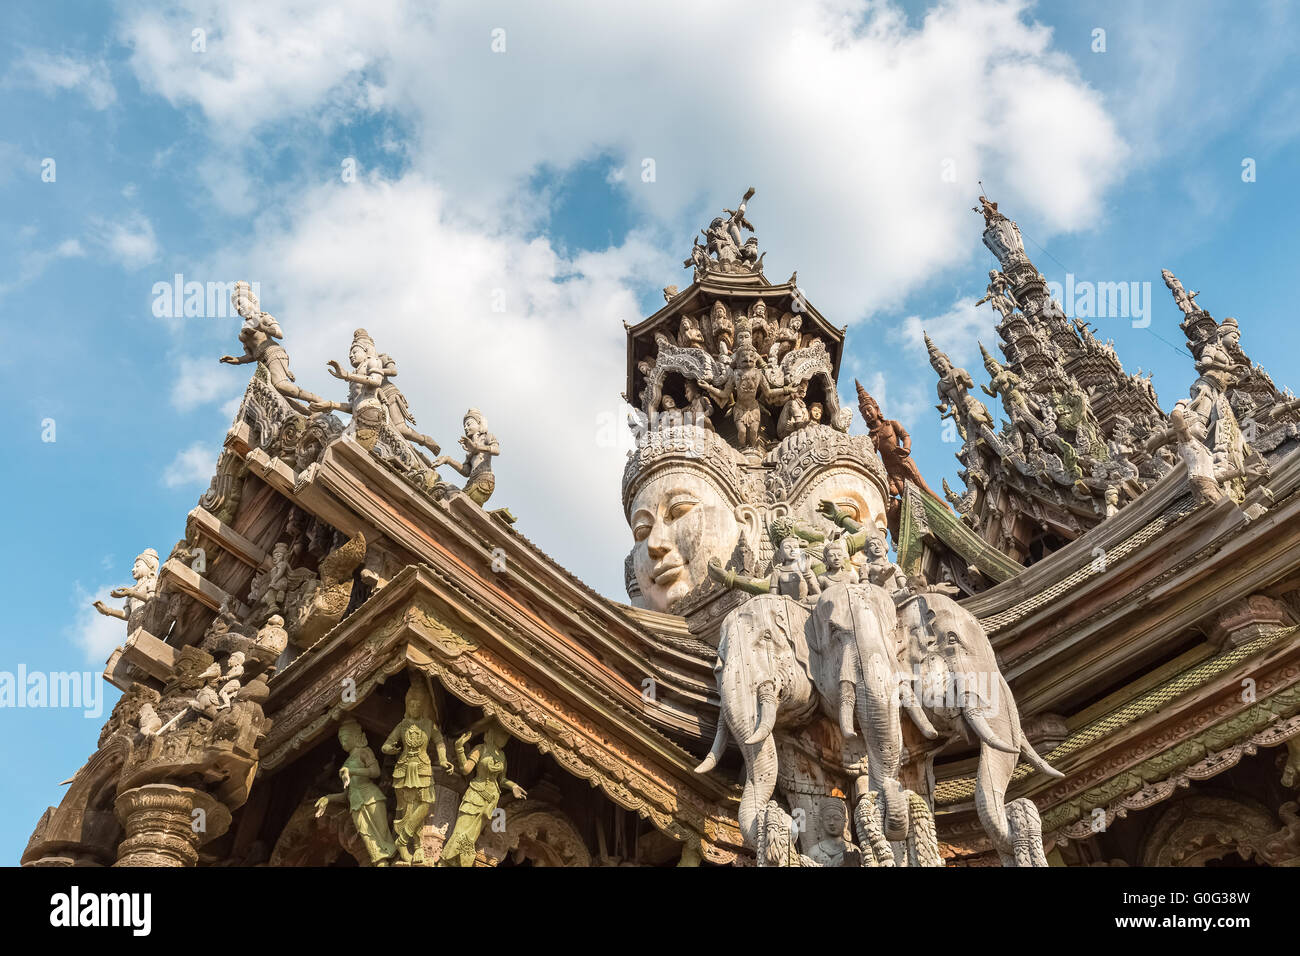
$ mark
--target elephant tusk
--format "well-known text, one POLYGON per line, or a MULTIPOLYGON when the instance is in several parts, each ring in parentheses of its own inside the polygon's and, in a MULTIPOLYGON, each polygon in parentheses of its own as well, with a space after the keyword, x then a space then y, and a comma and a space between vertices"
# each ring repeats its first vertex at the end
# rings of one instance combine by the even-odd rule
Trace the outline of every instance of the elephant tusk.
POLYGON ((981 742, 999 751, 1012 754, 1020 754, 1020 748, 1003 742, 995 733, 984 715, 977 711, 966 710, 964 715, 968 724, 981 742))
POLYGON ((926 739, 934 740, 940 735, 926 715, 915 694, 904 678, 900 685, 900 698, 910 718, 926 739))
POLYGON ((756 744, 764 740, 773 730, 775 723, 777 708, 777 704, 775 687, 772 681, 765 681, 757 688, 758 714, 758 725, 752 734, 745 740, 745 744, 750 745, 756 744))
POLYGON ((1022 752, 1028 763, 1036 769, 1048 776, 1059 779, 1065 777, 1064 773, 1053 767, 1040 756, 1027 741, 1022 741, 1022 752))
POLYGON ((695 769, 694 773, 705 774, 714 769, 725 751, 727 740, 727 727, 724 715, 720 712, 719 714, 716 733, 709 752, 704 759, 695 769))

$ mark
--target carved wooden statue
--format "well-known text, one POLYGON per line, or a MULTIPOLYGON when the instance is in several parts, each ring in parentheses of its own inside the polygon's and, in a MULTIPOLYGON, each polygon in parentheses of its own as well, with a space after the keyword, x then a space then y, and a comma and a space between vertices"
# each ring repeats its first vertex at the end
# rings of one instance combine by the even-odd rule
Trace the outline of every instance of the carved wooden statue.
POLYGON ((506 762, 503 749, 509 738, 508 732, 494 720, 487 728, 482 742, 466 755, 465 746, 474 732, 463 733, 455 742, 455 753, 458 772, 465 776, 472 776, 460 806, 457 819, 441 853, 439 866, 469 867, 473 865, 478 837, 494 815, 503 789, 509 789, 516 799, 526 799, 527 791, 506 777, 506 762))
POLYGON ((374 753, 369 747, 364 731, 357 721, 349 718, 341 724, 338 731, 339 742, 348 755, 339 772, 343 787, 343 791, 320 797, 315 804, 315 815, 320 818, 331 803, 347 803, 355 828, 365 847, 372 863, 377 866, 387 866, 396 850, 388 822, 386 797, 376 782, 382 772, 374 753))
POLYGON ((418 865, 424 862, 421 832, 424 821, 433 807, 432 764, 427 750, 431 741, 434 745, 439 765, 449 773, 454 769, 447 757, 444 738, 432 717, 433 709, 428 693, 413 674, 413 683, 406 696, 404 717, 394 728, 381 747, 382 753, 399 755, 393 770, 393 784, 397 805, 393 828, 400 865, 418 865))

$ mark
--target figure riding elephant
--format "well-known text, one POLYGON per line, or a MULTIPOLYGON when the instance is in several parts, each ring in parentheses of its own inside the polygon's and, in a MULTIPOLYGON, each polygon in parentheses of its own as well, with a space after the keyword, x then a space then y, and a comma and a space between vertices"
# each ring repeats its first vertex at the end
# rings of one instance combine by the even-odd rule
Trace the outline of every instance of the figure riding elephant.
POLYGON ((773 796, 777 779, 777 748, 772 736, 774 728, 802 724, 815 712, 817 701, 812 682, 807 637, 808 609, 789 597, 770 594, 755 596, 730 612, 723 620, 715 672, 721 705, 717 731, 709 753, 695 771, 703 774, 713 769, 726 749, 728 734, 738 742, 745 762, 744 788, 737 819, 747 846, 758 847, 759 816, 773 796))
POLYGON ((928 739, 938 736, 913 694, 898 658, 894 603, 888 591, 874 584, 836 583, 822 592, 812 615, 812 630, 815 637, 814 678, 826 715, 839 722, 842 733, 849 738, 860 733, 868 755, 869 787, 881 797, 885 835, 891 841, 903 840, 907 835, 908 808, 906 795, 898 779, 903 747, 900 705, 928 739))
POLYGON ((1046 865, 1034 804, 1026 798, 1005 806, 1005 793, 1021 754, 1038 771, 1055 778, 1063 777, 1034 751, 1024 734, 1012 694, 996 662, 995 653, 982 626, 972 614, 947 595, 933 591, 921 591, 901 601, 897 613, 907 664, 919 678, 922 707, 939 733, 951 739, 966 727, 980 743, 974 804, 980 820, 1005 865, 1046 865))

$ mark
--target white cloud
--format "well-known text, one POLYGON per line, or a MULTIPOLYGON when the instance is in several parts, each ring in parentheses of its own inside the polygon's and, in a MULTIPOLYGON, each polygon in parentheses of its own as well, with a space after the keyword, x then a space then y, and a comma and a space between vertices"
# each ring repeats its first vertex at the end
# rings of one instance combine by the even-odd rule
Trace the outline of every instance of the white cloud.
MULTIPOLYGON (((502 445, 494 506, 510 506, 521 519, 521 530, 583 577, 612 595, 620 592, 626 532, 618 493, 624 450, 603 439, 617 434, 624 371, 622 319, 636 320, 641 312, 632 289, 671 268, 672 260, 637 236, 606 252, 562 257, 545 240, 479 232, 455 220, 440 189, 414 175, 392 184, 375 180, 319 187, 302 196, 290 221, 264 224, 252 241, 224 252, 210 274, 275 276, 262 284, 262 305, 279 319, 298 383, 320 395, 343 400, 347 388, 324 371, 329 358, 345 363, 353 329, 366 326, 380 350, 396 357, 399 385, 407 395, 420 427, 455 455, 463 412, 472 405, 482 410, 502 445)), ((217 366, 239 388, 249 372, 217 366)), ((205 481, 216 456, 203 459, 205 481)))
MULTIPOLYGON (((1104 190, 1122 174, 1126 148, 1100 101, 1017 0, 953 0, 912 26, 896 6, 842 0, 794 5, 767 0, 639 5, 552 3, 499 10, 472 5, 432 9, 396 0, 369 0, 361 17, 315 3, 192 0, 166 15, 142 4, 131 6, 120 31, 141 86, 199 114, 221 165, 197 170, 210 187, 233 183, 227 209, 259 207, 252 235, 213 255, 208 274, 261 278, 263 305, 280 319, 300 384, 335 398, 343 394, 322 364, 345 357, 353 328, 365 325, 383 350, 395 356, 419 425, 453 453, 464 407, 480 406, 503 445, 495 504, 513 507, 525 533, 603 593, 619 597, 628 538, 619 503, 622 452, 597 436, 617 415, 625 368, 622 321, 641 318, 636 292, 685 279, 678 265, 696 229, 753 183, 759 192, 750 209, 774 279, 796 267, 812 301, 838 325, 894 308, 938 271, 979 256, 976 180, 1038 235, 1090 225, 1104 190), (540 169, 560 170, 597 157, 609 157, 608 182, 628 199, 640 229, 608 251, 567 256, 545 239, 547 197, 525 188, 540 169), (347 186, 317 168, 271 193, 225 160, 258 163, 275 144, 315 146, 323 129, 356 112, 385 111, 381 148, 409 163, 395 180, 370 174, 347 186), (177 39, 197 24, 208 30, 208 52, 197 55, 177 39), (506 53, 491 52, 491 30, 506 30, 506 53), (641 179, 645 158, 654 159, 655 182, 641 179), (494 290, 502 290, 507 311, 492 311, 494 290)), ((956 353, 991 321, 959 302, 932 329, 956 353)), ((181 406, 218 397, 205 372, 202 382, 172 392, 181 406)), ((910 384, 885 412, 898 419, 923 402, 921 387, 910 384)), ((900 340, 920 337, 906 324, 900 340)), ((205 481, 216 455, 202 461, 205 481)))
POLYGON ((233 392, 239 392, 239 386, 230 374, 228 367, 219 364, 214 357, 184 358, 180 360, 176 377, 170 393, 170 401, 177 411, 186 412, 205 404, 223 399, 229 399, 233 392))
POLYGON ((138 269, 154 261, 158 255, 159 248, 152 223, 144 216, 138 213, 131 213, 113 221, 99 219, 93 223, 95 239, 106 252, 128 269, 138 269))
POLYGON ((105 585, 90 593, 78 585, 75 600, 77 607, 76 617, 73 627, 73 640, 85 653, 87 661, 103 664, 114 649, 122 644, 126 636, 126 624, 122 620, 99 614, 92 605, 95 600, 102 600, 107 606, 120 608, 123 604, 122 599, 109 597, 111 589, 118 585, 105 585))
POLYGON ((163 472, 162 485, 170 488, 191 485, 206 485, 214 472, 218 454, 216 449, 203 442, 196 442, 179 452, 163 472))
POLYGON ((938 315, 923 317, 916 315, 909 316, 888 333, 889 340, 907 344, 916 355, 925 356, 924 334, 928 334, 938 348, 946 352, 954 363, 968 367, 981 364, 977 341, 983 340, 986 347, 995 349, 997 334, 993 327, 997 321, 997 316, 987 305, 977 308, 973 296, 956 300, 948 310, 938 315))
POLYGON ((74 91, 83 95, 95 110, 104 110, 116 101, 116 92, 104 60, 30 49, 16 62, 9 76, 10 82, 25 85, 33 85, 49 94, 64 91, 74 91))
POLYGON ((770 2, 528 5, 504 13, 471 5, 426 10, 406 2, 369 2, 364 17, 344 17, 337 8, 255 0, 221 6, 194 0, 173 15, 136 7, 120 30, 141 83, 178 105, 196 106, 210 123, 213 139, 226 145, 297 120, 331 123, 343 109, 367 109, 381 87, 384 106, 408 120, 414 169, 443 187, 474 220, 534 226, 545 205, 521 201, 519 187, 542 166, 557 169, 606 153, 624 170, 625 195, 652 225, 672 228, 684 256, 692 231, 752 183, 760 192, 751 210, 774 273, 798 267, 822 311, 848 322, 893 306, 937 270, 971 258, 979 222, 970 211, 980 177, 1003 204, 1041 234, 1090 225, 1103 190, 1121 174, 1126 151, 1096 92, 1079 80, 1071 61, 1052 50, 1050 31, 1025 20, 1026 3, 967 0, 941 5, 914 28, 894 6, 851 2, 791 4, 770 2), (178 28, 209 24, 209 52, 197 56, 175 40, 178 28), (506 29, 506 53, 490 51, 492 28, 506 29), (643 183, 639 172, 646 157, 655 159, 656 182, 643 183), (947 160, 957 181, 943 181, 947 160))
MULTIPOLYGON (((78 258, 85 256, 85 250, 80 241, 74 238, 68 238, 47 249, 29 248, 20 255, 18 275, 15 281, 8 283, 0 283, 0 297, 38 278, 53 264, 61 259, 78 258)), ((30 242, 30 237, 24 237, 25 241, 30 242)))

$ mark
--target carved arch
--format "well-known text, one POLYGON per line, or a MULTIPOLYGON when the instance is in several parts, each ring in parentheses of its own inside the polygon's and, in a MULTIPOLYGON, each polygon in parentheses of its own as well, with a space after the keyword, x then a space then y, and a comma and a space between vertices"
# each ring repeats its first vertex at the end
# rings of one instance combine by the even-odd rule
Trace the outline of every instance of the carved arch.
POLYGON ((1244 860, 1253 857, 1257 846, 1276 831, 1278 826, 1272 814, 1261 804, 1243 797, 1213 796, 1193 793, 1171 804, 1159 817, 1144 840, 1140 858, 1142 866, 1202 866, 1236 852, 1244 860))

